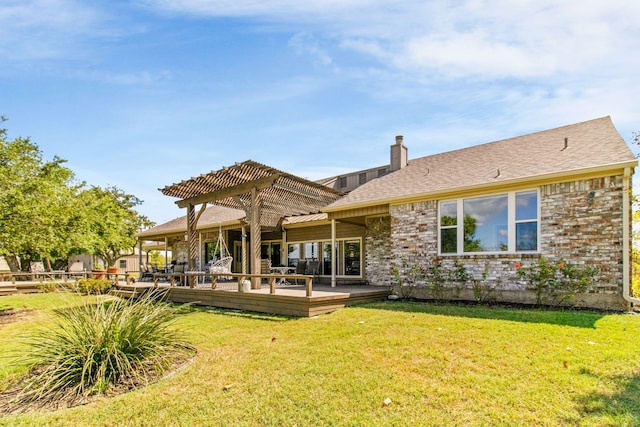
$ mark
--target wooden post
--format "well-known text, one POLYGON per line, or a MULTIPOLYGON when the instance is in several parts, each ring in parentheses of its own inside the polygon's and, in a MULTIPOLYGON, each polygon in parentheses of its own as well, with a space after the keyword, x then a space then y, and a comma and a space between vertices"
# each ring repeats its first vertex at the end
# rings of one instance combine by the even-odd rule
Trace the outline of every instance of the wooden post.
MULTIPOLYGON (((142 268, 142 240, 139 240, 138 243, 138 258, 139 266, 138 271, 139 275, 138 276, 139 278, 142 277, 143 273, 142 268)), ((148 261, 147 263, 147 268, 148 266, 148 261)))
MULTIPOLYGON (((191 203, 187 207, 187 228, 188 250, 188 271, 194 271, 196 266, 196 258, 198 246, 198 241, 196 231, 196 225, 197 221, 196 217, 195 208, 191 203)), ((190 288, 194 288, 197 279, 195 276, 189 275, 188 282, 190 288)))
MULTIPOLYGON (((261 254, 261 227, 260 223, 261 209, 261 200, 260 193, 255 186, 251 191, 251 220, 250 224, 251 242, 251 274, 260 274, 261 262, 260 264, 261 254)), ((260 289, 260 285, 261 279, 253 277, 251 280, 252 285, 251 289, 260 289)))
POLYGON ((335 219, 332 219, 331 222, 331 264, 331 287, 336 287, 337 256, 336 237, 336 223, 335 219))
POLYGON ((241 252, 242 250, 241 259, 241 273, 246 274, 247 272, 247 264, 246 253, 247 255, 246 246, 246 228, 243 222, 241 230, 242 237, 241 242, 241 252))
POLYGON ((312 295, 312 281, 313 281, 312 277, 310 278, 306 278, 306 288, 305 286, 306 291, 306 295, 307 297, 311 297, 312 295))

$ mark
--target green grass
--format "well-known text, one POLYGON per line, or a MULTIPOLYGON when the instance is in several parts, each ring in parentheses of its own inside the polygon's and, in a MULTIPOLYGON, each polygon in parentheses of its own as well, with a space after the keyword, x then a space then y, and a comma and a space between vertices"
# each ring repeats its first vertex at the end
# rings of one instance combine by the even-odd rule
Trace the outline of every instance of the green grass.
MULTIPOLYGON (((194 308, 185 311, 175 325, 199 350, 194 362, 175 374, 151 386, 112 398, 102 398, 88 405, 55 411, 0 418, 0 425, 190 425, 250 426, 475 425, 560 425, 601 426, 640 425, 640 354, 638 345, 640 315, 428 305, 396 302, 353 307, 311 319, 302 319, 194 308), (390 404, 382 405, 385 398, 392 399, 390 404)), ((46 297, 53 305, 63 300, 59 294, 1 297, 0 308, 8 304, 36 309, 34 318, 0 326, 1 357, 20 347, 14 337, 47 320, 40 314, 46 297)), ((0 358, 0 384, 5 384, 24 367, 9 367, 10 359, 0 358)))
POLYGON ((129 300, 96 296, 71 305, 54 310, 53 327, 41 327, 24 339, 29 347, 18 363, 27 365, 33 374, 16 389, 17 395, 9 404, 17 410, 23 410, 30 406, 45 407, 68 406, 81 403, 87 398, 96 394, 105 394, 114 388, 130 388, 137 384, 145 384, 161 375, 177 361, 185 361, 194 354, 191 348, 170 325, 176 320, 177 309, 168 303, 156 301, 161 295, 147 294, 134 302, 129 300))

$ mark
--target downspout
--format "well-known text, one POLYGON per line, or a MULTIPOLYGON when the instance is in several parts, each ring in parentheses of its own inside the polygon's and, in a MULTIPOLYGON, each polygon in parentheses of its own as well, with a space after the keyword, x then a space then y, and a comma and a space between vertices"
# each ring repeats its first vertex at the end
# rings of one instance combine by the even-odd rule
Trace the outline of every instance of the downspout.
POLYGON ((631 248, 631 237, 630 233, 631 227, 631 213, 630 194, 631 188, 630 183, 631 171, 631 167, 626 167, 624 171, 623 182, 623 261, 623 290, 622 295, 624 299, 634 305, 640 305, 640 299, 631 296, 630 287, 630 270, 631 248))

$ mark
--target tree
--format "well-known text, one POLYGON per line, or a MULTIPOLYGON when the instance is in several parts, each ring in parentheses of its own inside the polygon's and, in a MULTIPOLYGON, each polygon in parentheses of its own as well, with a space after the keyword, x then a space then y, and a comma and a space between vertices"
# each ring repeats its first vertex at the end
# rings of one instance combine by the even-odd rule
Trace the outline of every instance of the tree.
POLYGON ((113 266, 118 258, 134 254, 136 242, 135 233, 155 225, 147 217, 138 213, 134 208, 143 202, 133 195, 128 194, 115 187, 102 188, 94 186, 81 192, 79 196, 85 207, 84 212, 84 218, 86 242, 86 247, 90 253, 99 257, 109 266, 113 266))
MULTIPOLYGON (((128 251, 132 253, 136 242, 135 233, 154 224, 132 208, 141 203, 139 199, 114 187, 104 189, 97 187, 86 188, 85 183, 76 183, 74 173, 63 165, 66 161, 56 156, 50 161, 45 161, 38 146, 26 138, 7 139, 7 129, 0 128, 0 256, 6 256, 13 269, 19 267, 18 260, 45 260, 50 268, 50 260, 62 259, 64 264, 72 253, 90 253, 98 256, 109 265, 113 265, 117 259, 128 251)), ((6 121, 5 117, 0 116, 0 124, 6 121)))
MULTIPOLYGON (((65 256, 76 243, 73 238, 75 234, 76 196, 81 185, 74 183, 74 173, 64 166, 65 160, 55 157, 50 161, 44 161, 38 146, 26 138, 7 139, 7 129, 0 128, 0 255, 5 255, 15 265, 18 257, 28 260, 54 259, 65 256)), ((6 117, 0 117, 0 123, 5 122, 6 117)))

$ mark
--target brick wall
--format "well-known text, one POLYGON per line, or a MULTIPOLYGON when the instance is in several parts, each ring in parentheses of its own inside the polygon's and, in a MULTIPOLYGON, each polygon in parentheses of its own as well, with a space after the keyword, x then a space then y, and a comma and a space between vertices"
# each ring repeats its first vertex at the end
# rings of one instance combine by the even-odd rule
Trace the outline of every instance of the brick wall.
MULTIPOLYGON (((572 300, 574 305, 610 309, 621 309, 627 305, 621 297, 622 289, 622 204, 623 176, 615 176, 545 185, 540 188, 540 254, 505 254, 450 256, 438 256, 438 237, 437 200, 390 206, 390 217, 370 219, 367 224, 366 249, 366 271, 369 282, 374 285, 393 285, 393 267, 401 265, 403 257, 411 264, 415 263, 425 265, 436 262, 451 269, 456 260, 464 266, 474 279, 479 279, 487 271, 486 284, 499 283, 496 294, 498 300, 529 303, 535 301, 530 292, 524 291, 524 284, 517 278, 515 264, 519 262, 526 266, 532 262, 537 262, 541 255, 551 261, 564 260, 570 263, 597 266, 601 271, 596 284, 589 292, 572 300)), ((473 294, 463 292, 461 298, 473 298, 473 294)))

